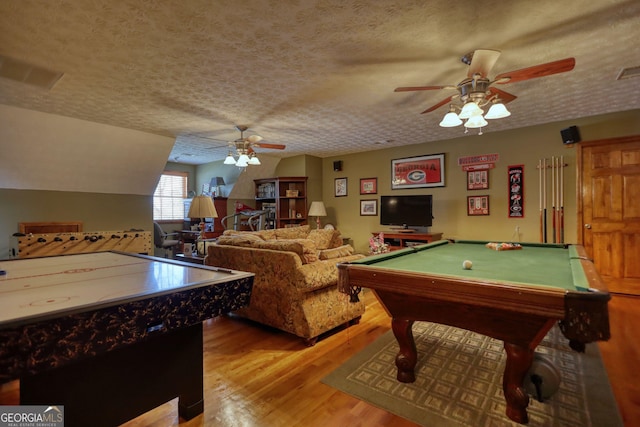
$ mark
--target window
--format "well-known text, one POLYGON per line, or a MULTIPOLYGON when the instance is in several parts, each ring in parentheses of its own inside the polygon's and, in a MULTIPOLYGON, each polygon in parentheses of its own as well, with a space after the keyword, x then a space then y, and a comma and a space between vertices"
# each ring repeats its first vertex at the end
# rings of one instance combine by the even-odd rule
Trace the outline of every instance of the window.
POLYGON ((184 208, 184 200, 187 196, 187 188, 188 172, 164 171, 155 190, 153 200, 153 217, 155 221, 170 220, 183 220, 185 215, 184 208))

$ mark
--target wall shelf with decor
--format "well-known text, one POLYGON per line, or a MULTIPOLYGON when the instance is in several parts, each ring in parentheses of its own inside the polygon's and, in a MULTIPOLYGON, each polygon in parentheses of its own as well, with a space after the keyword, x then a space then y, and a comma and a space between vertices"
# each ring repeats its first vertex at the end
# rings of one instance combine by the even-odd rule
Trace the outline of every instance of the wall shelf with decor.
POLYGON ((253 180, 255 184, 256 204, 256 210, 269 210, 268 220, 266 223, 266 228, 282 228, 295 226, 306 224, 307 220, 307 177, 278 177, 276 178, 266 178, 253 180))

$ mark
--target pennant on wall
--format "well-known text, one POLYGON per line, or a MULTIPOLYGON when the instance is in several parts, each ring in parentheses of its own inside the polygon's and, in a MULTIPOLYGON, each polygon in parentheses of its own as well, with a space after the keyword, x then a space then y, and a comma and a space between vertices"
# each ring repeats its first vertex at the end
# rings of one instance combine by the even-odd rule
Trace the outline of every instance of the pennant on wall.
POLYGON ((524 165, 515 165, 513 166, 508 166, 509 192, 509 207, 508 218, 524 218, 524 190, 523 173, 524 165))

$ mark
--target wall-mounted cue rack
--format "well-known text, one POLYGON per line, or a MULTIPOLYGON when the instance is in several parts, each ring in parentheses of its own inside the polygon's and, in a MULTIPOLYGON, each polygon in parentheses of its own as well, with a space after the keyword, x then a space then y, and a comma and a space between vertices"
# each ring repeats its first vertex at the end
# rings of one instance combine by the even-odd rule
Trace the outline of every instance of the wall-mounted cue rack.
POLYGON ((540 242, 546 243, 550 243, 548 230, 549 224, 548 220, 549 212, 551 215, 551 243, 564 243, 564 168, 568 166, 564 161, 564 156, 553 156, 549 159, 545 158, 539 159, 537 168, 539 173, 539 194, 540 226, 540 242), (550 205, 550 211, 547 210, 550 205))

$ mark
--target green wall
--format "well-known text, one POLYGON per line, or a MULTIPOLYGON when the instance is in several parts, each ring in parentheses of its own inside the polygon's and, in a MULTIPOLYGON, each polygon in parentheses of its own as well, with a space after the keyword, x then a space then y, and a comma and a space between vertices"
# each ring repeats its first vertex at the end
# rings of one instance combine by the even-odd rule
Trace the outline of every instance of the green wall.
POLYGON ((0 259, 9 258, 9 252, 11 236, 18 231, 18 222, 49 222, 82 221, 84 231, 109 231, 126 230, 132 228, 153 231, 152 214, 152 196, 51 191, 41 190, 28 190, 0 189, 0 236, 5 236, 0 241, 0 259))
POLYGON ((278 164, 276 170, 276 177, 298 176, 307 176, 307 210, 312 201, 318 200, 322 200, 323 195, 322 191, 323 185, 323 164, 322 159, 314 156, 306 155, 302 155, 283 159, 278 164))
MULTIPOLYGON (((499 240, 512 240, 517 226, 522 241, 538 241, 539 232, 538 185, 537 163, 539 158, 563 155, 567 164, 565 194, 566 242, 575 242, 577 238, 575 176, 575 148, 561 144, 560 130, 572 125, 579 127, 583 141, 640 134, 640 110, 631 111, 507 131, 464 136, 459 138, 321 159, 305 155, 272 161, 270 167, 241 173, 237 168, 229 168, 220 162, 197 166, 168 163, 166 169, 189 171, 194 191, 199 193, 202 183, 215 176, 229 177, 227 189, 243 178, 247 201, 251 199, 253 179, 277 176, 309 176, 308 201, 323 200, 330 216, 321 219, 323 224, 332 223, 351 239, 358 252, 367 252, 370 232, 386 229, 379 224, 379 216, 359 216, 360 200, 373 199, 385 194, 434 194, 434 231, 444 232, 445 237, 499 240), (445 152, 446 186, 442 188, 403 190, 390 190, 391 159, 445 152), (458 156, 498 153, 501 159, 490 172, 490 187, 488 191, 466 191, 466 174, 456 165, 458 156), (522 163, 525 168, 525 219, 507 219, 507 190, 506 167, 522 163), (468 217, 466 213, 466 196, 483 193, 490 196, 490 216, 468 217), (359 196, 359 178, 378 177, 378 194, 359 196), (348 178, 348 196, 335 198, 333 193, 334 178, 348 178), (343 160, 343 172, 333 172, 334 160, 343 160)), ((18 222, 63 221, 83 221, 85 231, 103 231, 136 228, 152 231, 152 196, 36 190, 0 189, 0 238, 0 259, 7 257, 11 235, 18 231, 18 222)), ((454 127, 452 134, 462 131, 454 127)))
POLYGON ((323 163, 321 158, 307 155, 302 155, 281 159, 273 158, 269 156, 261 155, 262 166, 249 166, 244 172, 234 166, 224 165, 222 161, 213 162, 195 167, 194 182, 197 193, 201 192, 202 185, 206 185, 213 176, 222 176, 226 184, 222 190, 222 195, 229 198, 226 212, 231 213, 234 208, 234 202, 239 201, 250 206, 255 206, 255 194, 254 179, 290 176, 308 176, 307 196, 309 206, 312 200, 322 200, 322 177, 323 163))
MULTIPOLYGON (((578 125, 583 141, 630 135, 640 134, 640 110, 627 112, 493 133, 489 132, 482 135, 471 134, 450 140, 373 151, 323 159, 323 199, 328 211, 328 217, 322 219, 322 223, 332 222, 345 236, 350 237, 357 252, 367 252, 371 232, 391 229, 380 225, 378 216, 360 216, 360 200, 380 199, 380 195, 432 194, 434 199, 434 219, 431 231, 444 233, 444 238, 482 239, 500 241, 518 240, 525 241, 539 241, 539 183, 537 165, 539 159, 564 155, 565 167, 565 243, 577 242, 576 203, 576 150, 574 146, 563 145, 559 130, 574 125, 578 125), (446 176, 445 187, 404 190, 391 190, 390 176, 392 159, 432 154, 445 153, 446 176), (489 189, 468 191, 466 187, 466 174, 456 163, 460 156, 499 153, 500 159, 489 173, 489 189), (507 166, 524 164, 525 184, 524 193, 525 217, 521 219, 508 218, 507 166), (469 216, 466 210, 467 196, 489 194, 490 216, 469 216), (378 177, 378 195, 359 195, 359 179, 378 177), (348 197, 334 197, 334 178, 348 178, 348 197), (335 160, 343 160, 343 170, 339 172, 332 171, 335 160)), ((451 133, 462 132, 460 128, 452 128, 451 133)), ((549 200, 546 207, 551 211, 551 205, 549 200)))

